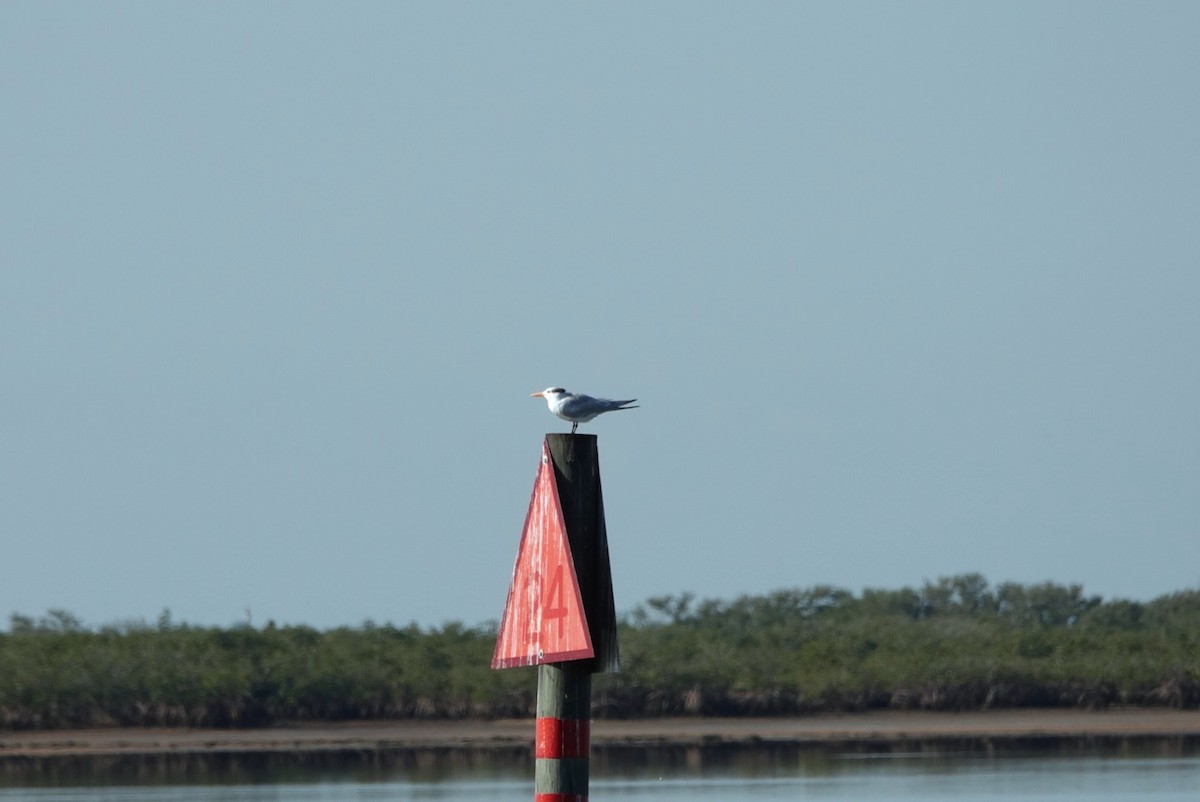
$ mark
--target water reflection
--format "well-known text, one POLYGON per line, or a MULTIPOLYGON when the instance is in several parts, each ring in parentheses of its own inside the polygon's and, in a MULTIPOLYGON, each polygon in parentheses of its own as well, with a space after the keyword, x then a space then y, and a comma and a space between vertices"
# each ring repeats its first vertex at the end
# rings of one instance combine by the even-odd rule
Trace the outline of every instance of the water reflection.
POLYGON ((408 782, 434 784, 450 780, 488 780, 509 776, 519 779, 533 776, 533 757, 529 749, 516 747, 488 749, 459 749, 445 748, 378 750, 353 750, 121 755, 0 759, 0 787, 43 787, 160 785, 175 784, 198 785, 233 785, 313 783, 328 781, 379 782, 403 777, 408 782))
MULTIPOLYGON (((447 782, 468 783, 527 782, 533 775, 533 755, 528 747, 454 748, 206 753, 0 759, 0 787, 93 787, 184 785, 234 785, 402 782, 432 786, 447 782)), ((863 772, 868 764, 884 762, 911 764, 922 772, 944 771, 963 764, 1031 758, 1048 761, 1093 758, 1157 761, 1200 758, 1200 737, 1148 738, 1092 738, 948 739, 807 744, 759 742, 731 744, 708 740, 687 746, 648 744, 596 746, 592 753, 591 777, 611 781, 675 778, 736 780, 784 777, 818 779, 863 772)))

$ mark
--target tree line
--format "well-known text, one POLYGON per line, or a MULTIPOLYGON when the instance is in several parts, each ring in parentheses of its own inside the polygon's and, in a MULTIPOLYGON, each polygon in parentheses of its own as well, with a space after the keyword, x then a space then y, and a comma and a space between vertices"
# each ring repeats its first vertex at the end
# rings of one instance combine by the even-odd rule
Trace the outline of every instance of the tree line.
MULTIPOLYGON (((619 627, 622 672, 595 676, 592 715, 615 718, 670 715, 777 715, 877 709, 971 710, 1034 706, 1101 708, 1117 704, 1200 708, 1200 589, 1169 593, 1146 603, 1084 595, 1080 585, 1002 583, 994 588, 979 574, 965 574, 898 590, 868 589, 859 594, 825 585, 722 600, 683 594, 654 597, 622 617, 619 627)), ((252 727, 288 720, 532 717, 537 678, 531 669, 489 670, 497 625, 394 626, 371 623, 320 631, 307 626, 199 627, 172 621, 167 611, 156 621, 89 628, 67 611, 54 610, 38 618, 13 613, 8 633, 0 633, 0 729, 160 725, 252 727)))

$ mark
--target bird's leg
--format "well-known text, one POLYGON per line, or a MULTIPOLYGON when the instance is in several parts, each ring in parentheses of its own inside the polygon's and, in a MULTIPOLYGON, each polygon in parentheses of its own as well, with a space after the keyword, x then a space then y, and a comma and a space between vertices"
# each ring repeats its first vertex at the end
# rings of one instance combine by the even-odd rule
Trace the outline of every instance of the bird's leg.
POLYGON ((576 433, 577 425, 578 427, 578 422, 573 422, 573 424, 571 432, 572 435, 576 433))

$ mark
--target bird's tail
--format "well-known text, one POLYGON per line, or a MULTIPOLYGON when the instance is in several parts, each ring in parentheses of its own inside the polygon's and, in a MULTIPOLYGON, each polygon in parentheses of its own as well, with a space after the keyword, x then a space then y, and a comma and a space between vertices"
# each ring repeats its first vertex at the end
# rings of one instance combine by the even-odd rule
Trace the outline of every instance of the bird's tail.
POLYGON ((630 399, 616 402, 616 410, 629 409, 639 408, 639 405, 628 406, 638 399, 630 399))

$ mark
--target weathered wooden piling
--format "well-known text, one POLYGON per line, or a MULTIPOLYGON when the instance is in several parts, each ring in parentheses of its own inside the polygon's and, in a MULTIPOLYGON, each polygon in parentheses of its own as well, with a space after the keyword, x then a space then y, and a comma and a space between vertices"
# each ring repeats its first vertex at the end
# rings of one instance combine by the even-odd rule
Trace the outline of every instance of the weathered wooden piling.
POLYGON ((586 802, 588 795, 590 740, 591 671, 583 661, 539 665, 535 732, 535 802, 586 802))
POLYGON ((547 434, 543 446, 543 457, 532 497, 492 663, 494 668, 539 665, 535 733, 535 802, 586 802, 588 794, 591 688, 591 673, 620 670, 615 611, 595 435, 547 434))

